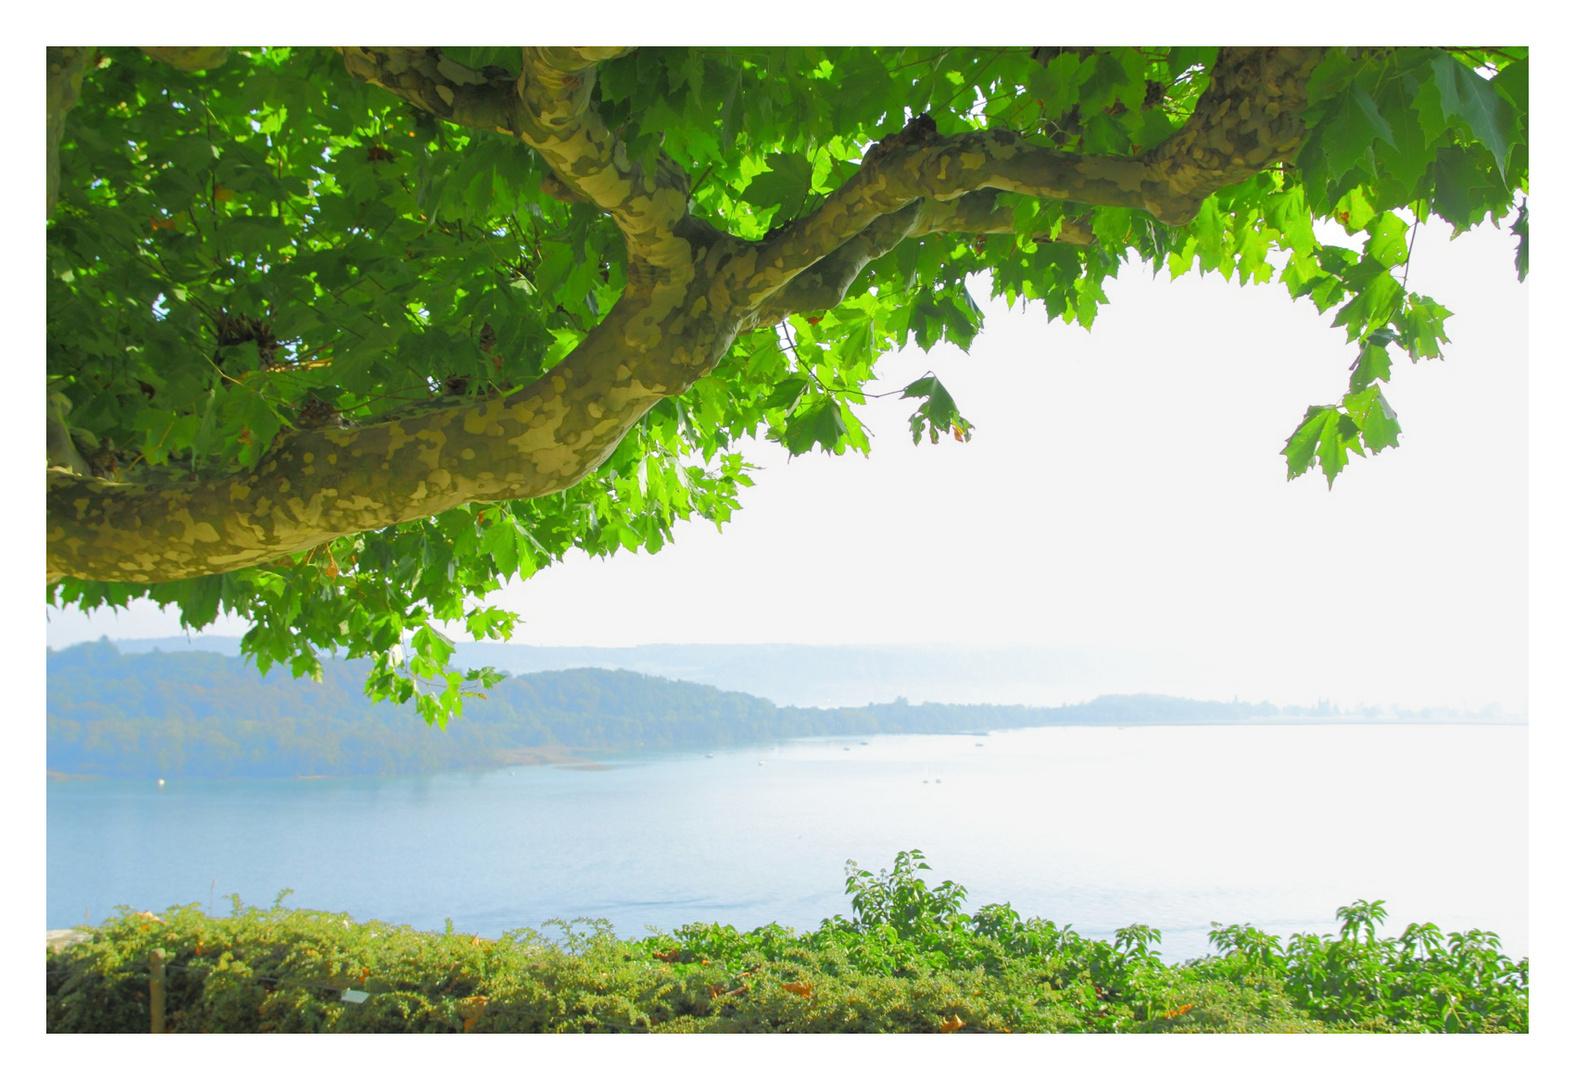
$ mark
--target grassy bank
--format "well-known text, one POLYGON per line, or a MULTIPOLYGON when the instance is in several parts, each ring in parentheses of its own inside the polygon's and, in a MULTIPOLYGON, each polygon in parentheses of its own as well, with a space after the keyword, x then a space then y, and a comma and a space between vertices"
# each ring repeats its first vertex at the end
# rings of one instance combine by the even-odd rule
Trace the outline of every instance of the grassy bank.
POLYGON ((904 852, 889 871, 873 873, 850 863, 847 884, 855 916, 827 918, 815 931, 798 933, 774 924, 746 932, 715 924, 693 924, 671 934, 621 940, 604 922, 558 922, 491 941, 450 932, 438 934, 318 912, 234 905, 230 915, 216 918, 192 904, 158 914, 123 911, 82 942, 47 957, 48 1029, 53 1032, 141 1032, 151 1027, 150 955, 164 951, 166 1027, 185 1032, 1422 1032, 1525 1032, 1527 1028, 1529 965, 1500 954, 1496 935, 1481 931, 1444 934, 1431 924, 1413 924, 1397 937, 1382 937, 1383 904, 1360 902, 1338 910, 1336 932, 1281 940, 1247 926, 1219 926, 1210 937, 1217 955, 1167 966, 1154 953, 1160 933, 1145 926, 1126 927, 1106 943, 993 904, 964 915, 965 889, 949 881, 931 888, 918 874, 927 867, 920 852, 904 852))

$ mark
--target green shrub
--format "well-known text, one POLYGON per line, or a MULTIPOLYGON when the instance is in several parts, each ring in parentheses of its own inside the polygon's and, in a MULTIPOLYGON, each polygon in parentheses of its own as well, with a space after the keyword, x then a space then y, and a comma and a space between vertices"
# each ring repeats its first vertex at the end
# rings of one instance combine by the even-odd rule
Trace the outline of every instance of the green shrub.
POLYGON ((898 855, 891 871, 874 873, 847 866, 853 918, 834 916, 806 934, 773 924, 745 932, 726 925, 690 924, 672 933, 620 940, 606 921, 556 921, 494 941, 286 908, 250 908, 234 898, 231 914, 216 918, 192 904, 157 914, 122 909, 84 941, 47 958, 47 1026, 51 1032, 140 1032, 150 1028, 149 957, 155 948, 166 952, 166 1022, 170 1030, 194 1032, 1116 1032, 1527 1031, 1528 965, 1501 955, 1497 936, 1479 931, 1444 935, 1432 924, 1413 925, 1396 939, 1378 937, 1384 905, 1362 902, 1340 910, 1338 935, 1295 935, 1288 944, 1249 926, 1217 927, 1210 939, 1217 955, 1172 966, 1160 961, 1158 931, 1140 924, 1116 931, 1113 942, 1087 938, 999 903, 964 915, 965 889, 949 881, 932 889, 919 878, 924 856, 913 850, 898 855))

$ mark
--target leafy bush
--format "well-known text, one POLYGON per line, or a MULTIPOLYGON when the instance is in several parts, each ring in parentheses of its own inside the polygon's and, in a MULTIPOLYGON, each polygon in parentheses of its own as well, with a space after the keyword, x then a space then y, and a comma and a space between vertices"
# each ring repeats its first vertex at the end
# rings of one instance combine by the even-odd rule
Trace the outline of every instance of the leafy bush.
POLYGON ((149 956, 157 948, 166 954, 166 1019, 170 1030, 197 1032, 1028 1032, 1527 1031, 1528 966, 1501 955, 1497 936, 1480 931, 1443 935, 1433 924, 1413 925, 1394 940, 1378 937, 1384 905, 1360 901, 1339 911, 1338 935, 1295 935, 1288 944, 1250 926, 1217 927, 1210 937, 1217 956, 1168 966, 1155 953, 1161 933, 1140 924, 1116 931, 1113 942, 1087 938, 999 903, 964 915, 965 889, 950 881, 931 888, 918 875, 929 868, 919 851, 900 852, 891 870, 871 874, 850 861, 846 882, 854 917, 834 916, 806 934, 773 924, 745 932, 723 925, 695 923, 668 934, 620 940, 606 921, 556 921, 494 941, 292 909, 244 907, 236 897, 228 917, 212 917, 193 904, 157 914, 123 909, 85 941, 46 960, 47 1029, 60 1032, 136 1032, 150 1029, 149 956))

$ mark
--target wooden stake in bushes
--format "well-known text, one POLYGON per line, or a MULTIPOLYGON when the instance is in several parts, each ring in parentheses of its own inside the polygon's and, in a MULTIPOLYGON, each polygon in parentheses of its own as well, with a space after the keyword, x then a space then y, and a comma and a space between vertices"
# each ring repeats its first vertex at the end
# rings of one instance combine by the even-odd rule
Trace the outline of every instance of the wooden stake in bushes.
POLYGON ((150 954, 150 987, 151 1033, 165 1033, 165 1004, 166 992, 165 951, 161 948, 154 948, 150 954))

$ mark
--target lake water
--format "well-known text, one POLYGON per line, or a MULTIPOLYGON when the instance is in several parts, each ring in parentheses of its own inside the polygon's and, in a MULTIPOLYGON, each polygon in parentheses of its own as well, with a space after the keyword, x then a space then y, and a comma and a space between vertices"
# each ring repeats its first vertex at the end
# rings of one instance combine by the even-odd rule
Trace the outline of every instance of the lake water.
POLYGON ((416 926, 492 936, 554 918, 605 917, 625 936, 702 920, 749 928, 775 921, 804 931, 849 908, 843 890, 844 862, 885 870, 899 850, 920 848, 933 868, 927 881, 955 880, 968 889, 967 911, 998 901, 1096 937, 1137 921, 1158 927, 1167 960, 1205 955, 1211 922, 1247 922, 1281 936, 1335 931, 1335 908, 1358 899, 1387 901, 1391 935, 1413 920, 1496 931, 1510 956, 1527 956, 1527 729, 1522 726, 1314 726, 1060 727, 971 735, 798 740, 711 752, 622 757, 600 770, 544 767, 385 780, 52 782, 48 785, 48 918, 51 929, 103 920, 121 903, 142 910, 193 902, 226 913, 229 893, 260 907, 293 888, 285 904, 416 926))

